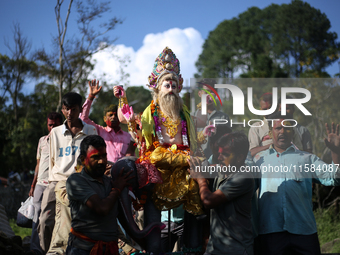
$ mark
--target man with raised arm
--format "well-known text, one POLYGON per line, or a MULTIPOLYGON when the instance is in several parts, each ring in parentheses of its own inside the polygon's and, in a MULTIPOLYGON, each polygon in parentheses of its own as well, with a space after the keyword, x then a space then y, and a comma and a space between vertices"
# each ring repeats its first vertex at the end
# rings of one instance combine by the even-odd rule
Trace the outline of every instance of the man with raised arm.
POLYGON ((330 186, 340 185, 340 172, 338 169, 340 161, 340 146, 339 125, 335 126, 333 122, 331 130, 326 126, 328 136, 325 140, 325 144, 332 152, 332 164, 327 164, 315 155, 298 149, 292 142, 294 134, 293 123, 289 121, 290 116, 282 116, 279 111, 267 117, 274 120, 271 126, 269 124, 273 143, 268 150, 262 151, 253 158, 254 164, 261 172, 261 178, 259 181, 258 203, 259 215, 259 238, 261 246, 261 250, 260 254, 267 254, 271 255, 282 254, 320 254, 320 247, 317 232, 317 228, 312 208, 312 182, 330 186))
POLYGON ((83 109, 79 117, 82 120, 86 123, 95 127, 99 135, 104 139, 107 146, 108 160, 114 163, 119 159, 125 156, 134 156, 134 152, 135 148, 133 145, 134 143, 131 139, 130 134, 122 130, 120 126, 120 122, 118 118, 117 111, 117 105, 112 104, 108 106, 104 109, 104 115, 103 119, 106 124, 106 127, 97 124, 89 118, 89 114, 92 103, 97 94, 102 90, 102 86, 99 87, 99 81, 93 80, 89 82, 89 88, 90 92, 84 104, 83 105, 83 109))

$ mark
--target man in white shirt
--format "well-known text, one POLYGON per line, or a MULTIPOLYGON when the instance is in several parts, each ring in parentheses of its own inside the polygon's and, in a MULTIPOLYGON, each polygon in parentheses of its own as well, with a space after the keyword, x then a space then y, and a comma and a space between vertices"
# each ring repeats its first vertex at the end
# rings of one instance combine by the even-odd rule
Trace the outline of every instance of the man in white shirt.
POLYGON ((65 237, 65 248, 66 250, 69 228, 67 233, 63 233, 62 223, 65 217, 71 220, 70 216, 62 215, 61 222, 55 223, 55 207, 56 203, 55 188, 59 181, 65 181, 71 174, 75 172, 75 168, 77 164, 77 159, 80 153, 79 149, 81 141, 88 135, 97 134, 96 128, 85 123, 78 118, 79 115, 82 110, 82 98, 78 93, 70 92, 63 96, 62 101, 62 110, 63 114, 66 119, 64 124, 52 130, 50 136, 50 148, 49 171, 49 184, 44 192, 41 208, 40 222, 38 228, 40 240, 40 245, 44 252, 49 252, 49 254, 62 254, 64 245, 62 241, 55 240, 51 240, 52 235, 52 231, 60 235, 65 237), (61 247, 49 251, 50 245, 58 243, 61 247), (54 227, 59 228, 54 230, 54 227))
POLYGON ((47 117, 47 126, 49 133, 48 135, 42 136, 39 140, 37 151, 37 157, 36 155, 37 162, 35 170, 34 179, 33 179, 29 195, 33 197, 33 204, 35 208, 35 211, 32 226, 32 233, 31 237, 30 250, 32 250, 36 253, 42 254, 37 229, 39 222, 39 218, 41 210, 42 195, 48 184, 49 160, 49 143, 50 133, 53 128, 62 125, 62 114, 55 112, 50 112, 47 117))

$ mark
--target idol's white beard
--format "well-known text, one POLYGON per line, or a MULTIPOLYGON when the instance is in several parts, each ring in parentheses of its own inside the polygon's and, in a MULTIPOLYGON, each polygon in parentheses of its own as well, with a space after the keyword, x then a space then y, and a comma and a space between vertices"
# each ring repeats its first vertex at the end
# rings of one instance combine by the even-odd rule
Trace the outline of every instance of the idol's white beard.
POLYGON ((168 117, 172 119, 176 120, 180 118, 180 111, 182 110, 183 106, 183 101, 181 97, 178 94, 174 93, 170 94, 167 92, 163 92, 159 91, 159 92, 154 94, 154 100, 155 102, 158 98, 158 103, 162 112, 168 117))

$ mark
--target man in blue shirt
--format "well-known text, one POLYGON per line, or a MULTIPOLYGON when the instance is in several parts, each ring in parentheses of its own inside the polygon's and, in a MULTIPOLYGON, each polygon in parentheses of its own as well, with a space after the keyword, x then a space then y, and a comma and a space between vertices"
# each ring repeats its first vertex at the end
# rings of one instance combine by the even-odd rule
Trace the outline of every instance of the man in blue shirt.
POLYGON ((293 123, 285 120, 290 118, 278 112, 267 118, 270 119, 276 119, 269 125, 273 142, 269 149, 261 152, 256 155, 253 160, 256 167, 261 170, 261 178, 259 181, 258 203, 259 213, 259 230, 261 246, 261 254, 291 254, 296 251, 299 254, 320 254, 320 248, 317 233, 316 224, 312 209, 312 182, 329 186, 340 185, 340 174, 338 170, 339 163, 340 147, 339 124, 336 128, 333 122, 331 132, 326 124, 328 137, 325 141, 327 147, 331 149, 333 163, 329 165, 324 162, 315 155, 304 151, 301 151, 291 143, 294 134, 293 129, 293 123))

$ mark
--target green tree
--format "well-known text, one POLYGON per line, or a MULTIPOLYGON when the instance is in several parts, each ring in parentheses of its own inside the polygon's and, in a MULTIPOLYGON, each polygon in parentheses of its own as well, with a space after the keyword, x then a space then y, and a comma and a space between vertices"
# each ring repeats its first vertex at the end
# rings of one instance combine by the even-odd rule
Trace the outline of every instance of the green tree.
POLYGON ((225 78, 232 77, 238 66, 244 63, 241 56, 243 52, 239 52, 238 42, 239 36, 239 23, 237 19, 230 20, 226 20, 219 24, 215 30, 211 31, 208 37, 203 46, 203 50, 196 64, 198 71, 200 76, 205 77, 221 77, 225 78))
POLYGON ((88 76, 95 66, 91 61, 92 56, 96 53, 110 46, 115 41, 107 36, 108 32, 114 29, 117 24, 122 24, 121 20, 114 17, 108 21, 104 21, 98 25, 103 14, 110 11, 109 2, 99 2, 92 0, 87 0, 86 3, 81 1, 76 1, 73 7, 73 0, 70 0, 64 23, 63 21, 61 11, 63 0, 58 0, 55 8, 55 12, 57 23, 58 33, 54 40, 56 51, 49 54, 45 49, 40 50, 36 53, 36 57, 40 64, 39 74, 51 81, 59 88, 59 102, 56 111, 60 110, 61 104, 61 98, 64 90, 67 92, 76 89, 82 94, 86 94, 88 76), (66 37, 69 19, 72 8, 76 8, 78 16, 76 20, 79 33, 70 37, 66 37))
POLYGON ((336 40, 338 35, 334 32, 330 32, 331 25, 326 15, 319 10, 312 7, 307 3, 300 0, 293 0, 289 5, 283 4, 277 13, 277 18, 274 23, 273 28, 273 39, 274 47, 273 49, 276 54, 285 58, 285 63, 292 77, 299 77, 305 70, 312 70, 316 72, 320 72, 324 71, 326 67, 333 63, 337 59, 336 54, 339 48, 339 44, 336 40))
POLYGON ((36 71, 36 64, 28 56, 31 46, 27 38, 23 35, 19 24, 15 23, 13 27, 13 35, 14 43, 12 47, 6 39, 5 44, 9 50, 9 55, 0 54, 0 88, 1 92, 0 103, 0 142, 0 159, 3 164, 1 170, 1 175, 6 176, 10 170, 21 170, 30 166, 30 161, 35 161, 34 153, 37 147, 32 142, 38 133, 36 126, 32 125, 32 120, 34 124, 35 119, 29 120, 29 108, 28 97, 24 96, 21 92, 26 84, 30 82, 36 71), (28 156, 29 155, 33 157, 30 160, 28 156))
POLYGON ((13 27, 13 31, 14 47, 11 47, 8 41, 5 39, 5 44, 10 52, 10 56, 0 54, 0 74, 1 90, 3 93, 1 97, 1 101, 7 101, 6 95, 9 94, 12 101, 13 110, 14 116, 14 123, 17 124, 18 120, 18 97, 24 85, 33 74, 33 73, 36 68, 36 63, 28 58, 28 54, 31 48, 31 44, 28 40, 27 37, 23 36, 19 23, 15 23, 13 27))
POLYGON ((215 30, 211 31, 203 46, 203 50, 196 64, 198 71, 195 77, 213 77, 232 78, 235 72, 241 73, 240 77, 247 78, 259 77, 257 78, 299 77, 304 73, 313 73, 314 77, 324 77, 325 68, 338 59, 339 44, 336 40, 337 36, 335 32, 330 32, 330 23, 326 15, 300 0, 295 0, 288 4, 279 5, 273 4, 262 10, 256 7, 252 7, 235 18, 221 22, 215 30))

